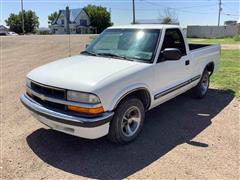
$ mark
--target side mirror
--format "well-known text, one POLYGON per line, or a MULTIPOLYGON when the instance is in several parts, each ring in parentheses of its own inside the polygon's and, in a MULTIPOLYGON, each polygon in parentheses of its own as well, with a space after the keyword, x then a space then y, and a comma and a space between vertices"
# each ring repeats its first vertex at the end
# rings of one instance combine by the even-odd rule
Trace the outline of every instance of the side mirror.
POLYGON ((176 60, 179 60, 182 56, 182 54, 180 50, 176 48, 167 48, 162 51, 164 61, 165 60, 174 60, 172 61, 176 60))

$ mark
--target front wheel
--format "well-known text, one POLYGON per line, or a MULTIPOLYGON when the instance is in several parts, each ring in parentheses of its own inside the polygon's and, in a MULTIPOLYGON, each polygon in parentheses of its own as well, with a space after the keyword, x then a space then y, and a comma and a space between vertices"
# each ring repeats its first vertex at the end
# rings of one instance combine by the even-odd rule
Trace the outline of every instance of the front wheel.
POLYGON ((137 137, 140 132, 142 128, 145 116, 145 109, 142 102, 138 98, 132 97, 124 100, 123 101, 117 108, 115 112, 115 114, 111 122, 110 123, 110 127, 108 137, 112 142, 119 144, 125 144, 132 141, 137 137))
POLYGON ((205 96, 206 96, 209 86, 209 74, 207 70, 205 69, 202 75, 201 79, 198 84, 197 86, 192 89, 192 93, 195 98, 199 98, 200 99, 204 97, 205 96))

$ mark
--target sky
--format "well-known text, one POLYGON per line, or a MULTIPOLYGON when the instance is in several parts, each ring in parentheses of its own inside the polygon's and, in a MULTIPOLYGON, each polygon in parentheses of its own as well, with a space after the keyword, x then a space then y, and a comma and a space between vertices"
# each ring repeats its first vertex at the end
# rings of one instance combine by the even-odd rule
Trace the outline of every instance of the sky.
MULTIPOLYGON (((136 20, 141 19, 159 19, 163 13, 165 9, 169 9, 176 16, 179 21, 181 26, 185 27, 188 25, 217 25, 218 17, 218 6, 219 0, 135 0, 136 14, 136 20)), ((89 4, 100 5, 106 7, 111 13, 111 19, 114 25, 121 25, 130 24, 132 21, 132 0, 23 0, 25 10, 34 10, 39 18, 40 23, 40 27, 48 27, 48 17, 52 12, 57 11, 61 9, 65 9, 67 5, 71 8, 82 8, 89 4)), ((240 0, 222 0, 221 23, 222 24, 227 20, 239 20, 240 14, 240 0)), ((7 19, 10 13, 18 13, 21 9, 21 5, 20 0, 0 0, 0 24, 5 24, 5 19, 7 19)))

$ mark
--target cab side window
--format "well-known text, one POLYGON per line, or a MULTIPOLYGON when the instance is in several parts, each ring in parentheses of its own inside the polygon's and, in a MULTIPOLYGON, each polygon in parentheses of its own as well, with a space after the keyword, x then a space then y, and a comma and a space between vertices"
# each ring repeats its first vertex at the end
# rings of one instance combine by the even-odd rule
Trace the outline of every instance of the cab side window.
POLYGON ((178 29, 167 29, 165 34, 164 41, 162 46, 161 53, 164 49, 169 48, 176 48, 180 50, 182 54, 182 56, 186 55, 186 50, 184 40, 182 36, 182 34, 180 30, 178 29))

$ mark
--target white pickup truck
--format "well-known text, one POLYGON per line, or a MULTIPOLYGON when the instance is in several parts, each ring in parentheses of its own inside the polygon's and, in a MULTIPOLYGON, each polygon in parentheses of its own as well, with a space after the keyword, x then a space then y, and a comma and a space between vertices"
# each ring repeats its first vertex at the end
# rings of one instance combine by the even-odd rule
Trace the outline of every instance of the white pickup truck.
POLYGON ((143 123, 145 118, 145 112, 191 89, 191 91, 194 97, 201 98, 205 96, 207 92, 209 84, 209 77, 214 71, 218 69, 220 56, 220 46, 207 44, 188 44, 186 39, 183 37, 181 27, 172 25, 128 25, 130 26, 111 27, 107 29, 102 33, 79 55, 60 60, 44 65, 33 70, 27 75, 26 84, 26 93, 22 94, 20 98, 22 103, 26 106, 39 121, 53 129, 58 131, 77 136, 90 139, 95 139, 107 135, 113 142, 121 144, 127 143, 135 139, 143 127, 143 123))

